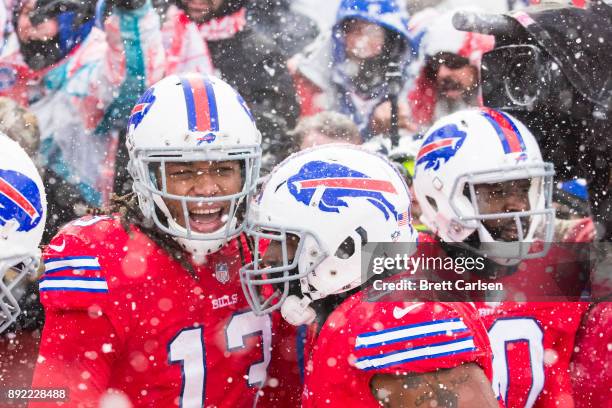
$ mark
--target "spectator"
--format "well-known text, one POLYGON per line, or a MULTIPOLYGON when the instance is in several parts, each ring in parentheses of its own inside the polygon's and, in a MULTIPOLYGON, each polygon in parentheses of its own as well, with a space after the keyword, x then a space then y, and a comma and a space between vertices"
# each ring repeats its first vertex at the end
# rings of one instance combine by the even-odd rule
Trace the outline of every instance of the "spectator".
MULTIPOLYGON (((479 95, 479 73, 480 59, 483 53, 493 48, 494 42, 493 37, 474 33, 468 33, 456 30, 452 24, 453 11, 438 16, 434 15, 429 17, 430 23, 426 29, 420 44, 419 54, 421 55, 422 67, 413 87, 408 96, 410 108, 410 118, 416 125, 424 129, 432 125, 435 120, 459 110, 480 105, 481 101, 479 95)), ((431 14, 431 9, 423 12, 431 14)))
POLYGON ((348 143, 358 145, 362 143, 361 136, 357 127, 347 116, 336 112, 324 111, 313 116, 301 119, 296 127, 291 133, 294 138, 294 142, 298 150, 302 150, 314 146, 332 143, 348 143))
POLYGON ((0 97, 0 131, 8 136, 19 144, 34 161, 36 164, 40 142, 40 132, 36 116, 30 111, 22 107, 13 99, 6 97, 0 97))
POLYGON ((292 9, 313 19, 317 24, 321 31, 330 29, 334 24, 336 12, 340 3, 340 0, 292 0, 291 5, 292 9))
POLYGON ((246 0, 220 0, 209 2, 202 2, 198 0, 179 0, 176 5, 170 6, 166 13, 163 28, 164 43, 167 57, 167 74, 179 73, 191 71, 214 74, 221 77, 239 91, 251 110, 263 137, 262 147, 265 154, 272 145, 286 137, 287 130, 295 126, 299 113, 297 100, 291 77, 286 67, 286 58, 272 40, 255 31, 249 24, 246 18, 246 0))
POLYGON ((563 219, 579 219, 591 216, 589 205, 588 188, 585 178, 558 182, 553 192, 553 205, 556 210, 556 217, 563 219))
POLYGON ((105 170, 112 167, 116 142, 108 133, 118 119, 127 117, 129 106, 148 84, 163 75, 163 51, 158 17, 146 0, 124 0, 107 4, 112 15, 104 21, 104 30, 94 26, 91 2, 68 2, 57 8, 59 3, 46 0, 28 0, 17 4, 14 14, 15 33, 9 40, 0 60, 2 93, 20 102, 35 114, 41 131, 40 150, 46 173, 46 188, 52 192, 49 197, 50 226, 59 224, 79 216, 81 209, 102 204, 103 193, 112 181, 105 170))
MULTIPOLYGON (((391 111, 387 102, 388 86, 386 75, 391 70, 397 70, 404 75, 411 58, 411 44, 407 29, 408 14, 393 0, 343 0, 338 10, 336 22, 331 31, 323 34, 301 54, 295 57, 290 64, 294 71, 294 77, 301 103, 301 116, 309 116, 324 110, 332 110, 349 115, 358 126, 365 140, 386 129, 380 126, 373 130, 371 124, 389 121, 391 111), (374 113, 380 105, 378 116, 374 113)), ((410 128, 407 123, 400 107, 400 126, 410 128)))
POLYGON ((593 242, 596 235, 595 225, 594 225, 589 206, 588 195, 588 187, 585 179, 575 179, 557 183, 553 191, 553 206, 556 210, 555 215, 555 234, 553 240, 555 242, 593 242))
POLYGON ((289 0, 251 0, 247 6, 247 22, 254 27, 256 31, 269 38, 272 38, 285 55, 291 56, 301 51, 304 47, 315 39, 319 32, 318 26, 314 20, 304 14, 293 10, 289 0))
POLYGON ((582 177, 587 180, 590 206, 598 231, 598 239, 612 242, 612 167, 610 163, 612 125, 610 119, 612 112, 612 81, 610 76, 612 33, 612 3, 607 0, 587 2, 584 9, 559 3, 532 7, 502 17, 470 13, 460 13, 455 20, 456 26, 462 29, 496 35, 496 48, 486 54, 482 62, 487 68, 483 77, 483 100, 488 106, 510 110, 531 129, 535 132, 546 159, 554 163, 559 178, 566 179, 582 177))

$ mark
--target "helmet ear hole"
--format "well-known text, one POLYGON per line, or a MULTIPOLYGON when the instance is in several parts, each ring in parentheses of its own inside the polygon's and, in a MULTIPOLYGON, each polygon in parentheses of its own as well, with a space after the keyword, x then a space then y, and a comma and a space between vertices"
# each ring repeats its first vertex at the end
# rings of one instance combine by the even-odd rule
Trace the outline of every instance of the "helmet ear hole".
POLYGON ((462 194, 469 200, 473 199, 472 198, 471 189, 470 191, 469 183, 465 183, 464 185, 462 194))
POLYGON ((349 235, 339 246, 335 252, 335 256, 341 259, 347 259, 354 255, 355 251, 355 244, 354 239, 349 235))
POLYGON ((429 204, 433 209, 433 210, 437 212, 438 211, 438 207, 436 201, 433 197, 429 196, 426 196, 427 201, 429 204))
POLYGON ((363 228, 360 226, 355 230, 359 235, 361 239, 361 245, 362 247, 368 243, 367 231, 363 228))

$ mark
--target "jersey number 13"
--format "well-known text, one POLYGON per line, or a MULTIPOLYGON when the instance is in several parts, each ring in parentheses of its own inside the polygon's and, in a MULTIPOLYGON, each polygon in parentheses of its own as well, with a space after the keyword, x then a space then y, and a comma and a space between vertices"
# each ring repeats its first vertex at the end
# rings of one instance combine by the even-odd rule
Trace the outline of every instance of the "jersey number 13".
MULTIPOLYGON (((181 364, 182 372, 182 387, 180 401, 180 408, 202 408, 205 398, 206 366, 206 358, 203 327, 182 329, 169 344, 169 363, 174 364, 181 364)), ((263 360, 250 366, 247 379, 249 386, 263 385, 266 378, 266 372, 271 356, 271 323, 269 315, 257 316, 252 312, 248 312, 233 315, 226 327, 226 337, 228 350, 232 351, 245 348, 245 337, 260 335, 263 342, 262 346, 263 360)))

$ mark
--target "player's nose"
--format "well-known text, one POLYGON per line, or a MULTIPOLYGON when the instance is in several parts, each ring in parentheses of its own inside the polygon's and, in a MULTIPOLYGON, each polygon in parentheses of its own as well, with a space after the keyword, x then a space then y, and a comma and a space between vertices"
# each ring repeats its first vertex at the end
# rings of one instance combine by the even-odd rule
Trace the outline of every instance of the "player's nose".
POLYGON ((505 206, 505 212, 518 212, 527 211, 529 208, 529 199, 527 194, 518 191, 514 191, 506 195, 505 206))
POLYGON ((214 176, 207 173, 201 173, 195 178, 192 190, 195 196, 208 197, 212 197, 216 195, 220 192, 220 188, 214 176))
POLYGON ((272 241, 269 245, 262 259, 262 263, 264 267, 272 267, 281 266, 283 263, 282 250, 282 246, 280 242, 272 241))

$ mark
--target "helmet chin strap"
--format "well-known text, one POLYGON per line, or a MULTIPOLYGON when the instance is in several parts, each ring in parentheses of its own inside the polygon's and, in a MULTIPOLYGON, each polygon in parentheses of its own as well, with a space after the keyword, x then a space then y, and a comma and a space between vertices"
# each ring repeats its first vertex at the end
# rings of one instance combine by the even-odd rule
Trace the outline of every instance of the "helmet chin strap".
MULTIPOLYGON (((186 251, 192 255, 193 262, 199 265, 205 264, 206 256, 219 250, 220 250, 231 237, 228 237, 223 239, 205 240, 191 240, 180 237, 173 237, 181 246, 186 251)), ((171 216, 168 220, 169 227, 176 230, 181 233, 187 234, 187 229, 178 224, 171 216)), ((227 223, 211 234, 221 234, 227 227, 227 223)), ((230 223, 230 229, 234 229, 236 224, 236 220, 234 217, 230 223)), ((199 235, 204 236, 208 234, 192 233, 197 236, 199 235)))
MULTIPOLYGON (((177 236, 172 236, 181 246, 184 250, 192 255, 192 259, 195 264, 200 265, 204 264, 206 260, 206 256, 219 250, 233 237, 228 237, 217 239, 207 239, 206 235, 220 234, 228 227, 226 222, 220 228, 213 232, 207 234, 192 232, 193 236, 201 237, 201 239, 189 239, 177 236)), ((176 222, 162 198, 157 195, 153 195, 153 201, 166 217, 170 229, 174 230, 183 235, 188 235, 187 229, 176 222)), ((233 216, 229 227, 232 231, 236 228, 237 220, 233 216)))
POLYGON ((307 296, 300 298, 295 295, 289 295, 284 301, 281 307, 281 315, 286 321, 295 326, 312 323, 316 317, 316 312, 310 305, 312 299, 307 296))

